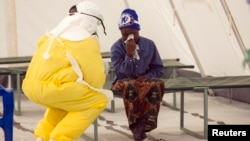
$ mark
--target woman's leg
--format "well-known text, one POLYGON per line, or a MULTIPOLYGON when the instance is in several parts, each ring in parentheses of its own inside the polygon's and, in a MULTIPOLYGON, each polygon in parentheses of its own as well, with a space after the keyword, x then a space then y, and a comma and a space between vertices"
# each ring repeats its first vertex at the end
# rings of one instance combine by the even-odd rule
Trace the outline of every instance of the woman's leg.
POLYGON ((157 128, 157 121, 160 108, 161 103, 163 96, 164 93, 162 89, 162 85, 164 85, 162 81, 160 80, 155 79, 151 79, 150 82, 150 89, 146 97, 145 96, 145 101, 147 104, 147 108, 144 109, 144 118, 145 132, 148 132, 156 128, 157 128))
POLYGON ((141 78, 139 79, 128 79, 118 80, 116 84, 114 85, 114 89, 120 89, 122 92, 123 99, 127 117, 128 118, 129 126, 133 134, 134 138, 136 141, 140 141, 146 138, 146 136, 145 132, 151 131, 157 127, 157 119, 161 101, 163 96, 164 90, 164 85, 163 81, 156 79, 151 79, 141 78))
POLYGON ((144 130, 143 115, 144 112, 143 111, 145 105, 144 100, 144 95, 137 90, 139 89, 135 83, 135 82, 136 81, 127 79, 122 81, 123 84, 122 85, 124 86, 122 92, 123 98, 126 114, 128 119, 129 127, 132 133, 135 140, 136 141, 141 141, 146 138, 146 135, 144 130))

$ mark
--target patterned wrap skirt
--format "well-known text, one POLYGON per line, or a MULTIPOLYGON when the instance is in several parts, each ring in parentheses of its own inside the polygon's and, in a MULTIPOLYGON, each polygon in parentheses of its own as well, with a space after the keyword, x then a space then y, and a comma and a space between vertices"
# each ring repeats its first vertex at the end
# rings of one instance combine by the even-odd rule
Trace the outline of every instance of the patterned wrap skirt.
POLYGON ((148 132, 156 128, 157 128, 157 120, 161 102, 163 97, 164 91, 164 81, 160 79, 148 78, 140 77, 136 79, 127 78, 125 79, 117 80, 116 82, 112 87, 112 89, 117 91, 117 90, 121 91, 121 94, 123 98, 126 114, 128 120, 129 126, 129 127, 132 131, 134 134, 133 130, 136 131, 148 132), (135 128, 144 128, 142 129, 133 129, 135 128))

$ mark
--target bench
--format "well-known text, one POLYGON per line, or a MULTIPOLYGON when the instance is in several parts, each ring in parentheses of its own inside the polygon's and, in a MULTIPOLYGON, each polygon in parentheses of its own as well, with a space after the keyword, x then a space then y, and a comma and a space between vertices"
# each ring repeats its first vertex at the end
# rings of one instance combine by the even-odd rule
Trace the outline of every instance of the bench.
POLYGON ((27 65, 31 60, 32 56, 23 56, 21 57, 8 57, 0 58, 0 64, 3 65, 7 65, 9 66, 0 67, 0 75, 16 75, 16 93, 18 94, 17 97, 17 110, 15 110, 15 114, 17 115, 21 115, 20 99, 21 99, 20 95, 19 95, 21 92, 21 75, 24 75, 26 73, 27 65), (23 66, 18 66, 21 65, 23 66))
MULTIPOLYGON (((172 74, 171 74, 170 78, 174 79, 178 77, 177 73, 177 69, 190 69, 194 68, 194 65, 186 65, 182 63, 181 63, 179 58, 175 59, 171 59, 163 60, 164 69, 168 69, 172 70, 172 74)), ((167 102, 163 100, 163 105, 171 107, 174 109, 177 109, 176 102, 176 94, 177 93, 173 92, 173 105, 171 105, 167 102)))
POLYGON ((168 91, 181 91, 180 104, 180 111, 181 117, 180 128, 185 132, 195 136, 207 139, 208 135, 208 104, 207 99, 208 93, 208 89, 213 89, 234 88, 243 88, 250 87, 250 76, 248 75, 246 76, 232 76, 216 77, 192 78, 180 77, 175 79, 171 79, 165 80, 165 90, 168 91), (201 89, 203 90, 204 102, 204 135, 200 135, 184 127, 184 91, 190 90, 194 90, 195 89, 201 89))

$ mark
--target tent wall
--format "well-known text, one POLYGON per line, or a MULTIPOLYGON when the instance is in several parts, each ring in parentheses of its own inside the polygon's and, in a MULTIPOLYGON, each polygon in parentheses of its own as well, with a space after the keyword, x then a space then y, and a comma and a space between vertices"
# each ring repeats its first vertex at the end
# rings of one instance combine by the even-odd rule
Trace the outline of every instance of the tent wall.
POLYGON ((72 0, 73 1, 65 0, 52 0, 54 1, 48 0, 16 0, 17 25, 18 43, 18 55, 21 56, 32 55, 36 47, 36 43, 39 37, 43 34, 50 30, 58 24, 63 17, 67 14, 69 9, 72 5, 76 3, 76 1, 72 0))
POLYGON ((190 39, 194 47, 194 51, 193 54, 197 55, 199 60, 201 64, 204 71, 205 75, 221 76, 234 75, 242 75, 249 74, 242 67, 243 54, 239 46, 233 33, 229 34, 230 27, 229 23, 220 3, 220 1, 216 0, 174 0, 174 4, 178 12, 190 39))
MULTIPOLYGON (((100 38, 101 47, 101 51, 109 51, 112 43, 120 37, 120 33, 117 26, 118 21, 121 11, 128 6, 136 10, 139 16, 139 21, 141 25, 140 35, 150 38, 154 40, 159 50, 160 54, 163 59, 172 58, 180 58, 181 62, 185 64, 191 64, 195 65, 194 71, 204 73, 204 75, 215 76, 240 75, 249 75, 249 68, 243 69, 242 65, 243 55, 244 51, 238 41, 234 33, 230 24, 231 22, 224 10, 220 0, 146 0, 115 0, 93 0, 100 6, 104 19, 107 34, 105 37, 101 25, 98 29, 98 34, 100 38), (176 14, 177 13, 179 17, 179 22, 176 14), (172 8, 174 4, 175 9, 172 8)), ((66 14, 72 5, 81 1, 79 0, 35 0, 15 0, 16 22, 16 23, 17 45, 12 45, 17 51, 17 56, 21 56, 32 55, 36 47, 36 42, 41 35, 55 27, 66 14)), ((248 40, 250 33, 250 28, 247 27, 250 25, 250 10, 245 0, 226 0, 226 3, 229 8, 233 19, 239 32, 245 48, 250 48, 250 40, 248 40)), ((0 33, 1 41, 1 56, 10 56, 8 49, 8 38, 9 29, 6 23, 8 17, 6 13, 6 0, 0 0, 0 6, 1 10, 0 14, 1 22, 0 29, 5 32, 0 33)))

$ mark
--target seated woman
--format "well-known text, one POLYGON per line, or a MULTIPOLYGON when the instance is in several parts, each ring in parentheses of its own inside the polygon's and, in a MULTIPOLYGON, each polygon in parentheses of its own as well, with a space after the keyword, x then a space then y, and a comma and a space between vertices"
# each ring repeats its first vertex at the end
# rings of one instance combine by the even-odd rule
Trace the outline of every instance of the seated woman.
POLYGON ((111 48, 111 61, 115 71, 115 75, 113 84, 111 89, 121 91, 124 102, 125 108, 130 130, 132 131, 135 141, 142 141, 147 137, 145 132, 149 132, 157 127, 157 119, 160 106, 164 92, 164 82, 160 78, 163 74, 163 65, 162 61, 155 44, 152 40, 141 36, 139 36, 140 25, 139 25, 137 13, 132 9, 125 9, 121 14, 120 22, 119 23, 119 27, 122 37, 113 44, 111 48))

